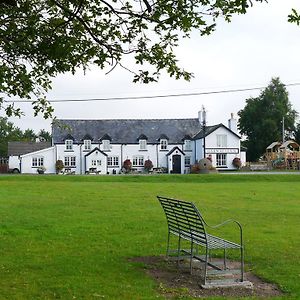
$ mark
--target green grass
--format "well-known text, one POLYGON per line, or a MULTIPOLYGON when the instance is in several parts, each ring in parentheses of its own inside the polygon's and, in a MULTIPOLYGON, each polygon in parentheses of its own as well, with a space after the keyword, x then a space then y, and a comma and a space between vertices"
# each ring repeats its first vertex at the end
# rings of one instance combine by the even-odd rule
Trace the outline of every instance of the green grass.
MULTIPOLYGON (((0 176, 0 299, 164 299, 159 293, 158 285, 142 271, 141 264, 130 262, 129 257, 165 254, 166 234, 166 221, 162 210, 155 196, 160 195, 193 201, 201 211, 208 223, 213 224, 232 217, 240 221, 244 227, 246 250, 246 260, 248 267, 256 274, 271 282, 278 284, 286 293, 284 299, 300 299, 300 239, 299 235, 300 223, 300 175, 225 175, 215 174, 213 175, 190 175, 180 176, 172 175, 150 176, 0 176)), ((236 238, 232 226, 222 233, 229 238, 236 238)))

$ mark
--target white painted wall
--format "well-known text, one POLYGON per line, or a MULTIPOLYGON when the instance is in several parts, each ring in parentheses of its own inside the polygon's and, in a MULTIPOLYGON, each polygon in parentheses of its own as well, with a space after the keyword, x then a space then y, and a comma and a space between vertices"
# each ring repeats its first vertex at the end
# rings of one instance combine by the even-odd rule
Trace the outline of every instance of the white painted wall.
POLYGON ((21 171, 22 173, 31 174, 37 174, 37 171, 38 167, 32 167, 32 158, 35 157, 43 157, 44 161, 44 167, 46 168, 45 173, 46 174, 52 174, 56 173, 55 166, 55 161, 56 163, 55 156, 55 147, 51 147, 49 148, 48 148, 33 152, 20 156, 21 162, 21 171))
POLYGON ((246 166, 247 162, 246 157, 246 151, 241 151, 240 157, 241 161, 241 165, 244 166, 246 166))
POLYGON ((106 174, 107 172, 107 156, 105 155, 101 152, 97 150, 94 151, 94 152, 89 155, 85 157, 86 166, 85 171, 87 171, 91 168, 96 168, 97 171, 101 173, 99 174, 106 174), (97 162, 100 162, 100 164, 97 163, 95 167, 92 163, 93 160, 97 162))
POLYGON ((235 169, 235 168, 232 164, 233 159, 236 157, 241 158, 240 149, 240 141, 239 137, 234 134, 226 128, 225 127, 221 127, 217 129, 212 133, 206 137, 206 156, 207 158, 210 154, 212 159, 212 164, 215 168, 216 166, 216 153, 210 153, 210 149, 224 149, 224 153, 226 153, 227 159, 227 169, 235 169), (227 137, 227 147, 218 147, 217 142, 217 135, 226 135, 227 137), (237 149, 237 153, 230 153, 234 150, 232 149, 237 149))
POLYGON ((75 156, 76 158, 76 166, 71 168, 71 171, 75 171, 76 174, 84 174, 84 169, 82 157, 83 156, 82 151, 82 144, 73 144, 73 149, 72 151, 68 150, 66 152, 65 148, 65 144, 58 144, 54 147, 56 147, 56 157, 55 161, 60 160, 62 160, 64 164, 65 162, 65 157, 68 156, 75 156))

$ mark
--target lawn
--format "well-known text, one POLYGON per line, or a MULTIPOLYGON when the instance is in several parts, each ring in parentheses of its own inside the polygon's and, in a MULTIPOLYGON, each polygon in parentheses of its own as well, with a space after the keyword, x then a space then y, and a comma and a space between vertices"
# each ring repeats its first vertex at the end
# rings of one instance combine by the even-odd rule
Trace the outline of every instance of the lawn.
MULTIPOLYGON (((165 253, 167 227, 163 212, 155 196, 160 195, 193 201, 205 217, 208 223, 213 224, 232 217, 240 221, 244 227, 247 268, 268 281, 278 284, 285 293, 284 299, 298 299, 300 295, 300 234, 300 175, 227 175, 215 174, 210 175, 104 176, 49 176, 45 175, 29 176, 0 176, 0 299, 163 299, 157 284, 142 271, 141 263, 130 262, 129 258, 147 255, 151 256, 165 253)), ((230 238, 236 238, 231 227, 223 233, 230 238)))

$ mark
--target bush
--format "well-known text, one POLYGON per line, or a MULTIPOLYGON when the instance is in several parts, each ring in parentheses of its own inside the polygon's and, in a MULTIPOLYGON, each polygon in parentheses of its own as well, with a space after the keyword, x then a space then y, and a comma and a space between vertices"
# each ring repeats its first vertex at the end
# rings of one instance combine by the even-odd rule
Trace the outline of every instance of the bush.
POLYGON ((198 174, 200 171, 200 167, 198 163, 196 163, 192 165, 191 168, 191 173, 194 174, 198 174))
POLYGON ((57 174, 61 172, 64 168, 64 165, 62 160, 57 160, 55 165, 56 171, 57 174))
POLYGON ((145 171, 149 172, 153 167, 153 164, 151 160, 149 159, 144 162, 144 167, 145 171))
POLYGON ((123 166, 122 167, 125 171, 125 173, 129 173, 132 167, 132 163, 131 163, 130 159, 126 159, 123 163, 123 166))
POLYGON ((241 166, 241 162, 240 158, 236 157, 237 158, 234 158, 232 162, 233 166, 237 168, 238 170, 241 166))

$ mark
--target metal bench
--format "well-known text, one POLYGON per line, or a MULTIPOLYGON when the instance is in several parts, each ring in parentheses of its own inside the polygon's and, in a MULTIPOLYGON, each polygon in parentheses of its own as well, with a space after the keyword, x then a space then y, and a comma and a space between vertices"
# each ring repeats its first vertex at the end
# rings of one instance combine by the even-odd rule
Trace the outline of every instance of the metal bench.
MULTIPOLYGON (((226 249, 238 249, 240 252, 240 282, 244 282, 244 250, 242 236, 242 228, 239 222, 231 219, 215 226, 209 226, 205 221, 196 207, 193 203, 159 196, 157 197, 162 206, 166 216, 168 225, 167 253, 167 257, 169 257, 170 251, 170 235, 172 234, 178 237, 177 258, 178 265, 179 265, 180 253, 183 252, 187 254, 190 259, 190 272, 192 275, 192 266, 193 258, 204 263, 204 269, 203 273, 204 281, 204 287, 207 282, 208 267, 221 271, 226 270, 226 249), (214 228, 220 227, 231 222, 237 224, 239 228, 240 242, 236 243, 207 233, 207 227, 214 228), (221 268, 212 262, 210 258, 210 250, 223 249, 223 268, 221 268), (190 242, 190 249, 187 250, 181 249, 181 238, 190 242), (205 248, 205 255, 200 256, 198 250, 198 246, 201 246, 205 248)), ((218 276, 218 271, 214 273, 218 276)))

